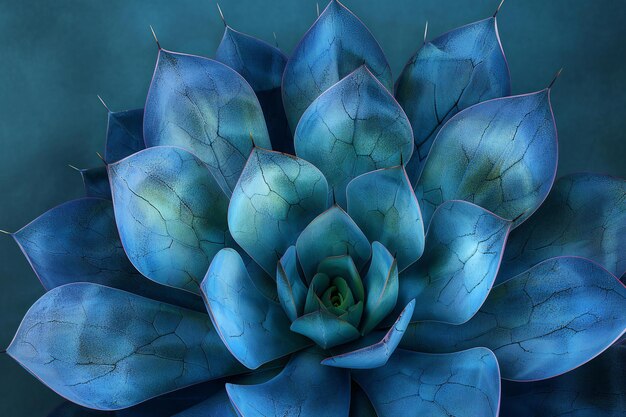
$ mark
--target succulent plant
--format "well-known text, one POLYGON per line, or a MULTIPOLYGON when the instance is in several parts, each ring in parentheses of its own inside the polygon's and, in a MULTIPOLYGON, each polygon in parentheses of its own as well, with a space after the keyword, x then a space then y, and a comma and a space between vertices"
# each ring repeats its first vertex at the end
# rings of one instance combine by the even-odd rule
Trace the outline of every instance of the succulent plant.
POLYGON ((556 180, 557 133, 550 102, 551 86, 534 93, 510 96, 510 75, 498 35, 496 15, 424 42, 395 82, 382 50, 364 24, 338 1, 332 0, 288 58, 271 45, 227 27, 215 60, 168 51, 158 46, 158 60, 144 109, 110 113, 104 168, 82 170, 87 196, 52 209, 13 235, 47 291, 27 312, 7 353, 49 387, 76 404, 98 410, 121 410, 142 403, 157 404, 149 415, 162 415, 169 392, 209 381, 186 407, 179 415, 306 416, 497 416, 501 409, 508 415, 603 415, 624 413, 625 374, 606 370, 606 358, 623 361, 624 347, 614 347, 599 359, 590 361, 615 343, 626 331, 626 288, 619 280, 626 270, 626 181, 602 175, 576 174, 556 180), (576 378, 601 374, 599 385, 587 388, 576 378))

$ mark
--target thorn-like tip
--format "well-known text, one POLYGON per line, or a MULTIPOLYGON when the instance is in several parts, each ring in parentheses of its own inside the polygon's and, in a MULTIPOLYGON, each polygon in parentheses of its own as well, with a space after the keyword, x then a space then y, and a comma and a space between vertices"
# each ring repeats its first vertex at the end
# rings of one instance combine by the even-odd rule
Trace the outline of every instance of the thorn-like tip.
POLYGON ((254 138, 252 132, 249 132, 249 136, 252 143, 253 148, 256 148, 257 146, 254 140, 254 138))
POLYGON ((401 151, 400 156, 400 164, 398 165, 402 166, 404 165, 403 154, 401 151))
POLYGON ((105 102, 100 95, 97 95, 98 98, 102 104, 109 113, 111 113, 111 111, 105 102))
POLYGON ((0 233, 7 235, 13 235, 13 233, 0 229, 0 233))
POLYGON ((332 193, 332 204, 335 205, 337 204, 336 199, 336 194, 335 189, 333 186, 332 193))
POLYGON ((82 170, 71 164, 68 164, 68 168, 69 167, 77 171, 78 172, 82 172, 82 170))
POLYGON ((556 73, 552 80, 547 88, 549 90, 552 88, 556 81, 559 77, 561 74, 563 70, 563 68, 560 68, 556 73))
POLYGON ((279 47, 277 39, 277 36, 275 32, 273 32, 273 34, 275 45, 278 48, 279 47))
POLYGON ((162 48, 157 37, 155 32, 151 24, 150 27, 149 25, 152 34, 159 50, 163 49, 162 48))
POLYGON ((320 15, 320 12, 319 3, 316 3, 317 17, 321 16, 320 15))
POLYGON ((102 155, 98 152, 96 152, 96 154, 101 160, 104 164, 106 166, 108 165, 106 161, 102 155))
POLYGON ((228 26, 225 19, 224 15, 220 6, 219 3, 216 3, 220 16, 221 19, 225 27, 227 27, 228 26))
POLYGON ((426 43, 428 31, 428 21, 426 21, 424 32, 423 42, 426 43))
POLYGON ((501 0, 501 1, 498 6, 493 15, 494 19, 496 17, 502 6, 505 0, 501 0))

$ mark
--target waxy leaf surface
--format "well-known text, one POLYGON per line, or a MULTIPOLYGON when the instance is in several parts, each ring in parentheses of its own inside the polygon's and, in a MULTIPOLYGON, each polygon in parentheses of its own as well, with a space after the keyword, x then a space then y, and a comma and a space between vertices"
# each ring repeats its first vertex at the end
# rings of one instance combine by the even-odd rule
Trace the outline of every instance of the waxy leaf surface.
POLYGON ((107 199, 111 200, 111 192, 107 169, 105 166, 79 170, 83 181, 86 197, 91 197, 107 199))
POLYGON ((143 133, 143 127, 144 109, 138 109, 108 113, 108 123, 104 157, 107 163, 114 163, 143 149, 146 147, 144 142, 143 133))

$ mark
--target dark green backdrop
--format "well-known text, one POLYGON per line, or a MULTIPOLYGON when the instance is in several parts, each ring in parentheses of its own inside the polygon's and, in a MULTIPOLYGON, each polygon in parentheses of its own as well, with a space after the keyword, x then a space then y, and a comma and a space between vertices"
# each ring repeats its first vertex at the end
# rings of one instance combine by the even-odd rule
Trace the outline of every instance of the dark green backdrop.
MULTIPOLYGON (((81 195, 81 179, 66 164, 89 167, 100 163, 94 152, 102 150, 107 114, 95 95, 100 93, 113 110, 142 107, 151 77, 157 50, 147 26, 152 23, 164 48, 211 57, 224 30, 212 0, 167 1, 95 0, 66 0, 14 1, 0 0, 0 228, 15 231, 47 209, 81 195)), ((562 0, 507 0, 499 15, 500 34, 511 69, 514 94, 545 88, 561 65, 566 68, 553 91, 553 102, 560 138, 560 174, 581 171, 594 171, 626 177, 626 66, 626 3, 618 1, 562 0)), ((491 15, 499 0, 348 0, 344 2, 369 26, 387 54, 395 75, 421 42, 425 20, 430 20, 430 38, 450 29, 491 15)), ((237 29, 272 42, 275 31, 281 47, 288 53, 316 16, 315 0, 220 0, 228 22, 237 29)), ((34 274, 10 237, 0 235, 0 345, 6 348, 27 309, 43 292, 34 274)), ((62 400, 0 353, 0 416, 44 416, 62 400)))

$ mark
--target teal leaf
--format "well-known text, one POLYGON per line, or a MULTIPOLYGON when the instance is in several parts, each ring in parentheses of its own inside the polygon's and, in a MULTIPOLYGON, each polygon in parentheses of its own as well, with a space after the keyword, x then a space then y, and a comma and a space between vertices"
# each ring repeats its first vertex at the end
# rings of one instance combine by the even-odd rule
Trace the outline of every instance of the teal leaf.
POLYGON ((549 258, 563 255, 584 257, 600 264, 615 276, 620 277, 626 272, 626 181, 614 177, 592 174, 576 174, 566 176, 556 181, 547 199, 534 216, 512 232, 508 241, 498 281, 502 282, 549 258))
POLYGON ((561 376, 537 382, 519 382, 503 381, 502 391, 502 415, 510 417, 522 417, 533 416, 556 417, 564 416, 581 417, 614 416, 622 415, 625 409, 626 401, 626 345, 615 345, 609 349, 597 358, 582 366, 561 376))
POLYGON ((67 202, 48 211, 12 235, 26 257, 45 289, 49 290, 62 285, 74 282, 90 282, 120 289, 157 300, 201 311, 205 310, 200 298, 187 292, 174 289, 161 285, 142 276, 133 266, 124 252, 116 226, 112 201, 96 198, 82 198, 67 202))
POLYGON ((496 98, 510 95, 510 75, 498 33, 497 22, 494 16, 450 31, 423 45, 405 66, 396 84, 396 98, 405 111, 413 127, 416 148, 412 158, 406 166, 413 185, 417 181, 436 135, 444 124, 458 112, 477 103, 496 98))
POLYGON ((305 336, 312 340, 319 346, 326 349, 358 339, 360 336, 358 329, 346 319, 341 318, 325 309, 320 309, 311 313, 303 315, 295 320, 291 325, 291 331, 305 336))
POLYGON ((233 405, 241 416, 252 417, 274 416, 289 417, 347 417, 350 405, 350 376, 347 370, 322 366, 320 362, 324 355, 316 350, 308 350, 294 355, 282 372, 270 381, 256 385, 244 385, 226 384, 226 389, 233 405))
POLYGON ((325 178, 316 167, 302 159, 286 154, 255 148, 252 153, 233 192, 228 210, 228 223, 231 234, 237 243, 269 274, 274 275, 278 260, 288 247, 294 244, 298 236, 307 225, 327 207, 328 187, 325 178))
POLYGON ((307 344, 307 340, 289 331, 290 322, 279 304, 263 296, 253 283, 240 256, 234 249, 226 248, 217 253, 212 262, 206 276, 201 285, 202 290, 210 317, 223 342, 237 359, 248 368, 255 369, 263 364, 304 348, 307 344))
POLYGON ((318 264, 324 259, 330 256, 350 255, 358 269, 362 268, 370 257, 371 249, 367 238, 345 211, 335 205, 318 216, 306 227, 297 239, 296 247, 299 260, 306 278, 310 281, 317 270, 318 264))
POLYGON ((485 300, 494 283, 504 250, 511 223, 476 205, 462 201, 448 201, 438 207, 433 216, 426 237, 424 256, 401 274, 398 305, 403 305, 414 297, 417 302, 412 321, 423 320, 432 320, 458 324, 464 323, 476 313, 485 300))
POLYGON ((378 416, 365 392, 354 382, 352 382, 351 394, 350 401, 350 410, 349 417, 378 417, 378 416))
POLYGON ((78 171, 81 175, 83 182, 86 197, 91 197, 107 199, 111 200, 111 192, 107 169, 106 166, 86 169, 78 169, 78 171))
POLYGON ((500 378, 497 361, 492 352, 483 347, 455 353, 437 355, 397 350, 385 366, 369 370, 354 371, 352 375, 368 396, 372 403, 379 417, 393 417, 406 415, 408 409, 414 416, 442 417, 457 416, 455 417, 498 416, 500 397, 500 378))
POLYGON ((372 170, 394 166, 410 158, 413 148, 413 143, 411 126, 402 109, 393 97, 365 66, 361 66, 322 94, 306 109, 299 122, 294 135, 296 154, 312 163, 322 171, 335 193, 339 205, 346 207, 346 186, 353 178, 372 170))
POLYGON ((155 70, 145 106, 144 123, 144 136, 147 147, 165 145, 178 146, 193 153, 206 164, 227 194, 233 190, 253 146, 253 142, 260 147, 272 149, 261 108, 257 98, 249 84, 236 72, 222 63, 201 57, 171 52, 160 49, 155 70))
POLYGON ((303 311, 307 294, 307 290, 298 270, 296 249, 295 246, 291 246, 287 250, 278 263, 276 277, 278 292, 278 296, 283 309, 291 321, 295 320, 303 311))
POLYGON ((283 152, 294 154, 293 140, 286 117, 282 99, 281 89, 282 77, 287 60, 286 55, 277 48, 265 42, 235 30, 227 25, 222 39, 216 51, 215 59, 227 65, 239 73, 250 85, 256 94, 262 109, 265 119, 273 149, 283 152))
POLYGON ((318 265, 318 272, 324 273, 330 277, 343 277, 346 281, 357 302, 365 300, 365 292, 360 275, 352 257, 348 255, 337 255, 335 256, 331 256, 321 261, 318 265))
MULTIPOLYGON (((387 333, 383 335, 382 339, 373 344, 368 345, 337 355, 327 358, 321 362, 324 365, 335 367, 354 369, 371 369, 383 366, 387 363, 390 357, 398 346, 410 322, 415 304, 414 300, 407 304, 387 333)), ((373 333, 372 336, 379 336, 373 333)))
POLYGON ((555 177, 557 162, 557 133, 550 102, 550 89, 545 89, 535 93, 492 100, 478 104, 460 112, 448 121, 440 131, 432 147, 416 189, 425 223, 428 224, 436 207, 449 199, 467 200, 487 209, 499 216, 514 222, 514 227, 520 224, 536 210, 548 194, 555 177))
POLYGON ((57 393, 76 403, 93 409, 112 410, 129 407, 161 394, 197 383, 241 372, 245 369, 231 356, 212 327, 208 315, 145 298, 119 290, 89 283, 74 283, 58 287, 46 293, 27 312, 7 353, 57 393))
MULTIPOLYGON (((379 242, 373 242, 372 247, 372 257, 369 269, 363 281, 367 292, 367 296, 364 311, 364 318, 361 327, 361 333, 364 335, 372 331, 394 308, 398 299, 398 291, 399 287, 398 278, 398 269, 396 260, 392 254, 379 242)), ((411 307, 411 312, 410 316, 414 313, 411 307)))
POLYGON ((361 21, 337 0, 331 0, 319 17, 297 45, 287 63, 283 77, 283 100, 289 123, 293 132, 304 112, 317 97, 340 80, 362 65, 367 65, 372 73, 377 77, 387 90, 392 91, 393 83, 390 67, 379 44, 361 21))
POLYGON ((399 270, 402 271, 421 257, 424 247, 424 228, 420 208, 410 183, 402 166, 398 166, 366 173, 354 179, 347 185, 347 211, 350 216, 359 226, 370 241, 378 241, 396 255, 399 270))
POLYGON ((471 320, 459 326, 430 322, 411 323, 401 343, 401 347, 430 352, 450 352, 477 346, 487 347, 496 354, 504 378, 509 380, 528 381, 550 378, 569 371, 589 361, 607 348, 623 334, 626 328, 626 287, 607 271, 589 260, 575 257, 561 257, 547 260, 525 272, 494 288, 480 310, 471 320))
POLYGON ((143 133, 143 128, 144 108, 131 110, 115 112, 108 111, 108 123, 105 148, 105 160, 109 163, 113 163, 142 150, 146 147, 144 142, 143 133))
POLYGON ((116 219, 122 242, 130 260, 141 273, 154 281, 200 294, 199 285, 214 255, 228 243, 227 209, 228 199, 206 166, 194 155, 182 149, 173 147, 155 147, 149 148, 108 166, 111 183, 116 219))

